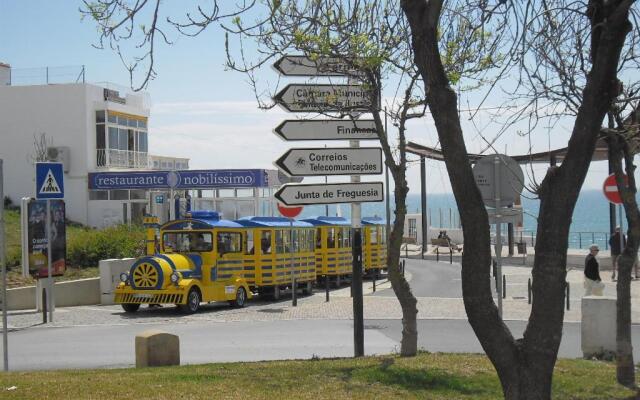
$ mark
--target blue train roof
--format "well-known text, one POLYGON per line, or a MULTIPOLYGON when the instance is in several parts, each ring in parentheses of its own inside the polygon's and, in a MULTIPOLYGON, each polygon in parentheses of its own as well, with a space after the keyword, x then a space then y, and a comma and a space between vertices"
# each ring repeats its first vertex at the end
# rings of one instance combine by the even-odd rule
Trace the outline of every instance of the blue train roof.
POLYGON ((327 225, 348 226, 351 224, 350 221, 342 217, 320 216, 310 217, 301 219, 301 220, 309 223, 316 226, 327 225))
POLYGON ((381 225, 386 223, 386 220, 385 220, 380 217, 375 216, 373 217, 365 217, 361 219, 362 223, 362 224, 369 225, 381 225))
MULTIPOLYGON (((291 223, 289 219, 284 217, 262 217, 255 216, 251 217, 244 217, 233 222, 235 222, 246 227, 290 227, 291 223)), ((309 223, 297 220, 293 220, 293 227, 312 227, 313 225, 309 223)))
POLYGON ((201 210, 197 211, 191 211, 186 213, 184 219, 169 221, 160 228, 164 230, 177 230, 200 229, 210 229, 219 227, 230 228, 241 228, 241 225, 233 221, 220 219, 219 213, 207 210, 201 210))

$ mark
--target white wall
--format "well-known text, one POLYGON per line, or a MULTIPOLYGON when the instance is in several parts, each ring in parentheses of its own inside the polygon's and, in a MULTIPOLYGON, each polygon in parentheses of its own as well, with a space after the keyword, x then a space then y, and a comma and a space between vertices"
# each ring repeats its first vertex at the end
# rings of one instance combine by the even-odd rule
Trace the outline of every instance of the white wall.
POLYGON ((4 160, 4 192, 17 205, 22 197, 35 197, 35 167, 29 157, 34 151, 34 135, 39 137, 41 133, 46 133, 47 138, 53 139, 52 145, 70 147, 70 165, 69 172, 65 174, 65 196, 67 216, 70 220, 95 226, 103 226, 102 223, 92 225, 91 221, 104 221, 104 214, 112 215, 117 210, 122 221, 122 202, 100 201, 89 209, 87 173, 96 171, 96 142, 95 111, 108 109, 136 115, 149 116, 149 110, 141 108, 142 101, 133 101, 134 96, 127 96, 127 101, 131 100, 131 104, 121 104, 104 101, 103 87, 87 84, 62 84, 58 85, 0 86, 0 158, 4 160))
POLYGON ((24 86, 0 86, 0 158, 4 159, 4 169, 5 195, 9 196, 15 204, 19 204, 20 197, 35 197, 35 167, 29 158, 34 152, 34 135, 38 136, 42 133, 53 139, 53 146, 67 146, 70 150, 70 170, 65 175, 65 192, 67 204, 67 215, 69 219, 82 222, 86 220, 87 210, 86 206, 87 192, 86 188, 87 154, 86 150, 88 118, 86 107, 86 84, 69 84, 68 85, 24 86))

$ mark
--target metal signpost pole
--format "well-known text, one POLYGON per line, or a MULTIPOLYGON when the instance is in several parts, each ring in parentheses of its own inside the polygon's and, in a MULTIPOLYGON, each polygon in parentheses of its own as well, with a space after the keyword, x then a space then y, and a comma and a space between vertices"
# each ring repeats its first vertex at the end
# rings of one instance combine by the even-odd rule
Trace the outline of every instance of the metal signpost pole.
POLYGON ((619 209, 620 233, 620 255, 621 255, 624 249, 623 240, 624 236, 624 232, 623 225, 624 227, 623 221, 622 204, 617 205, 619 209))
POLYGON ((293 233, 293 218, 290 217, 290 241, 289 250, 291 254, 291 258, 290 262, 291 268, 291 275, 292 283, 291 281, 292 293, 292 306, 295 307, 297 306, 297 284, 295 275, 296 275, 294 259, 294 255, 293 254, 294 250, 293 233))
POLYGON ((2 305, 3 345, 3 361, 4 371, 8 371, 8 333, 7 310, 7 277, 5 253, 6 246, 5 245, 5 231, 4 208, 3 176, 3 160, 0 159, 0 201, 2 201, 2 205, 0 205, 0 263, 2 270, 2 305))
POLYGON ((496 155, 494 159, 495 194, 496 209, 495 213, 496 221, 496 246, 495 244, 497 274, 498 276, 496 280, 498 303, 498 309, 499 315, 502 319, 503 312, 502 307, 502 277, 501 254, 502 249, 501 238, 501 219, 500 210, 501 206, 500 201, 501 194, 500 193, 500 172, 501 162, 500 157, 496 155))
POLYGON ((49 311, 49 321, 53 323, 53 291, 52 268, 52 256, 51 233, 51 214, 50 205, 51 200, 47 198, 46 203, 46 227, 47 249, 47 268, 48 276, 47 303, 49 311))
MULTIPOLYGON (((353 235, 352 250, 353 259, 352 262, 352 279, 353 301, 354 329, 354 353, 355 357, 364 356, 364 333, 363 310, 362 273, 362 247, 361 224, 361 203, 353 203, 351 206, 352 228, 353 235)), ((356 175, 351 176, 351 183, 360 183, 360 177, 356 175)), ((350 147, 355 148, 359 147, 359 141, 354 140, 350 142, 350 147)))

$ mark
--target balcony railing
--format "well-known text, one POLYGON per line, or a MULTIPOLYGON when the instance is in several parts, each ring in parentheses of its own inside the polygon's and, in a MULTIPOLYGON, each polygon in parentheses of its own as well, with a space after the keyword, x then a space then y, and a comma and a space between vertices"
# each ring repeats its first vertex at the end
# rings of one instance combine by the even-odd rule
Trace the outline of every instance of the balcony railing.
POLYGON ((122 150, 108 149, 97 149, 97 160, 96 164, 97 168, 137 168, 146 169, 151 167, 150 156, 145 152, 139 152, 122 150))

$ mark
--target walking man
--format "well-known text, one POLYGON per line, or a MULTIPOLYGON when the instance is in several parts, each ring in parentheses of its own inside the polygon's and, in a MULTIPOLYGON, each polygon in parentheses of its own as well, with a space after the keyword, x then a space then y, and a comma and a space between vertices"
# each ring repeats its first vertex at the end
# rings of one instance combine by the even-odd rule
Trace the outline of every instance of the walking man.
POLYGON ((612 281, 616 281, 616 272, 618 268, 618 260, 622 251, 622 249, 626 243, 626 237, 621 233, 621 229, 619 225, 616 226, 614 234, 610 237, 609 242, 611 252, 612 274, 612 281))

